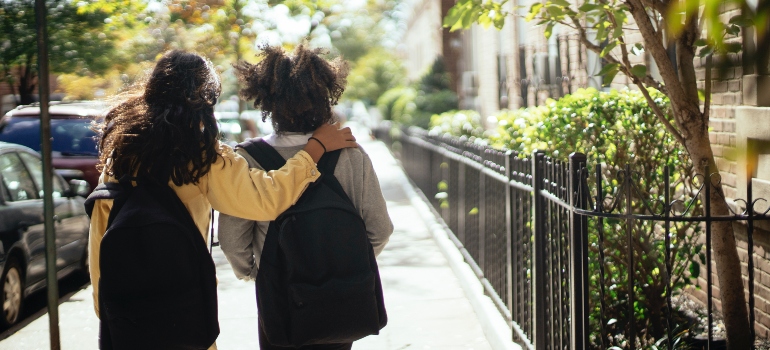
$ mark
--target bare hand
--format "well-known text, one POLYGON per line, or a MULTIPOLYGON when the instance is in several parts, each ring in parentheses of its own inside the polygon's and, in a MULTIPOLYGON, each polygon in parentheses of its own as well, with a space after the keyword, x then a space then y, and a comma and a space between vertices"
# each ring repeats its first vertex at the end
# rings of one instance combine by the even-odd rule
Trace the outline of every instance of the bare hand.
MULTIPOLYGON (((355 137, 352 134, 350 127, 339 128, 340 124, 325 124, 314 131, 313 136, 321 142, 327 152, 333 151, 338 149, 347 148, 358 147, 355 137)), ((313 143, 313 140, 309 141, 313 143)))

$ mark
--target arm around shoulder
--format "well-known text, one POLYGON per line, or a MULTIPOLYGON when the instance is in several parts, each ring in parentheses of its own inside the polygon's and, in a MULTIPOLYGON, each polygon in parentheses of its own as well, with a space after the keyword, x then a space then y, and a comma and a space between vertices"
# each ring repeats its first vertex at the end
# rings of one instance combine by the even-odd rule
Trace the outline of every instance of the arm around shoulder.
POLYGON ((320 174, 311 157, 305 151, 300 151, 293 157, 280 169, 268 172, 258 169, 249 169, 246 159, 236 153, 228 146, 222 145, 221 156, 211 167, 210 171, 200 185, 213 208, 225 214, 250 220, 263 221, 271 221, 295 203, 310 183, 318 179, 320 174))

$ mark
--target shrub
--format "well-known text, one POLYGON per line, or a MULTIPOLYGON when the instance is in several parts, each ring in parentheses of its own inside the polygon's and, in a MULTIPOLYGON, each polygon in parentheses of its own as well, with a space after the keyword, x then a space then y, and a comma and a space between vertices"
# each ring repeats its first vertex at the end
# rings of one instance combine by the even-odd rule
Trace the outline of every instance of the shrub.
POLYGON ((484 132, 481 122, 481 118, 478 112, 471 110, 462 110, 458 111, 451 111, 433 115, 430 121, 430 132, 442 134, 448 133, 452 135, 458 136, 481 137, 484 132))
POLYGON ((414 100, 415 106, 415 111, 411 113, 412 119, 411 125, 419 126, 424 128, 428 128, 431 116, 452 110, 458 109, 458 99, 456 93, 450 89, 450 76, 445 66, 442 58, 438 56, 428 72, 422 76, 417 86, 418 93, 414 100))
POLYGON ((393 107, 396 102, 404 93, 407 88, 402 86, 398 86, 390 89, 383 93, 377 100, 376 104, 382 114, 384 120, 393 120, 392 111, 393 107))
POLYGON ((390 91, 402 83, 405 75, 404 68, 399 63, 393 54, 382 49, 374 49, 359 59, 355 64, 348 77, 348 87, 345 92, 344 98, 361 100, 368 105, 371 105, 379 102, 378 98, 385 95, 386 91, 390 91))
POLYGON ((418 93, 412 88, 405 88, 394 102, 391 111, 392 120, 400 124, 413 125, 413 115, 415 114, 416 106, 414 101, 418 93))
POLYGON ((414 125, 420 126, 427 129, 431 117, 435 114, 438 114, 457 109, 458 107, 458 99, 455 93, 450 90, 441 90, 431 93, 426 93, 421 90, 415 99, 415 104, 416 112, 414 118, 414 125))
POLYGON ((449 87, 450 78, 441 58, 437 58, 431 68, 414 87, 399 87, 388 90, 378 98, 377 105, 385 120, 392 120, 400 124, 417 126, 428 129, 430 123, 431 116, 459 108, 457 95, 449 87))

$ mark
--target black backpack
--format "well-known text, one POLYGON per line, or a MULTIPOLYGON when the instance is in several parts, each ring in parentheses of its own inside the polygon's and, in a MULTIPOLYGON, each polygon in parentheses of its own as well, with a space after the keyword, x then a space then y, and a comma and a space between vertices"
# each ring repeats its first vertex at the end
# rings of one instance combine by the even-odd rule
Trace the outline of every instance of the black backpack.
MULTIPOLYGON (((263 249, 256 281, 256 291, 259 320, 269 343, 276 346, 293 347, 316 344, 348 343, 379 332, 387 323, 380 278, 373 250, 362 218, 333 174, 340 154, 340 150, 324 154, 318 165, 323 175, 303 193, 298 202, 270 223, 263 249)), ((260 138, 239 144, 267 171, 278 169, 285 164, 284 158, 273 148, 260 138)))
POLYGON ((99 280, 100 338, 100 349, 206 349, 214 343, 219 333, 216 276, 215 266, 204 240, 188 211, 176 194, 167 184, 152 179, 123 177, 119 183, 100 184, 86 200, 86 210, 90 217, 97 199, 114 199, 113 206, 109 216, 107 229, 100 246, 99 263, 102 274, 99 280))

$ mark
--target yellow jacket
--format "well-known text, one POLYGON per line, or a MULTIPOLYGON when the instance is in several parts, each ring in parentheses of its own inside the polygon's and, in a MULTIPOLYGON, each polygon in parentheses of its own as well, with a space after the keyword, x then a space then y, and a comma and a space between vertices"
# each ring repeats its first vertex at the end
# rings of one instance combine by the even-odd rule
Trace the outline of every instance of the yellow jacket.
MULTIPOLYGON (((321 175, 310 155, 302 151, 287 161, 286 166, 276 171, 266 172, 256 169, 250 169, 246 160, 227 145, 220 143, 219 148, 220 157, 211 166, 210 170, 198 183, 179 186, 169 183, 186 207, 207 244, 208 236, 207 232, 212 208, 222 213, 250 220, 263 221, 271 221, 295 203, 310 183, 315 181, 321 175)), ((112 200, 97 200, 92 214, 89 238, 89 255, 90 271, 96 314, 99 315, 98 304, 98 282, 100 275, 99 261, 100 245, 105 232, 110 211, 112 207, 112 200)), ((109 181, 117 181, 103 173, 100 182, 109 181)))

